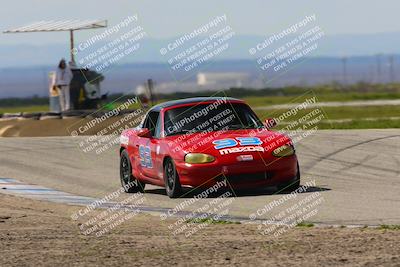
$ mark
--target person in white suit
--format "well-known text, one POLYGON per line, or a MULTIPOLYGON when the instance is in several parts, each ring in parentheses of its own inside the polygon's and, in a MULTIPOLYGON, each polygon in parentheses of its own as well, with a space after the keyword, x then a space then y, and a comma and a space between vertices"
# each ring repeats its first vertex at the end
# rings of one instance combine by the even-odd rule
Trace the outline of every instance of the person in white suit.
POLYGON ((73 75, 71 70, 64 59, 62 59, 59 63, 58 67, 56 71, 55 81, 55 85, 58 89, 59 91, 60 101, 61 111, 65 111, 70 109, 70 83, 72 79, 73 75))

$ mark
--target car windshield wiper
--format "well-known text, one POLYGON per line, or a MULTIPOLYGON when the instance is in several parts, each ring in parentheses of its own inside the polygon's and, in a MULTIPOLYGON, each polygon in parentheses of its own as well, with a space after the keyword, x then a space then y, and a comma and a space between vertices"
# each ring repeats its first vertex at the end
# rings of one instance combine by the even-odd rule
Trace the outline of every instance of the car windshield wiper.
POLYGON ((231 125, 226 125, 225 127, 229 129, 245 129, 254 128, 251 126, 247 126, 240 124, 233 124, 231 125))
POLYGON ((193 131, 185 129, 182 129, 178 131, 174 131, 168 134, 168 136, 180 134, 185 134, 193 131))

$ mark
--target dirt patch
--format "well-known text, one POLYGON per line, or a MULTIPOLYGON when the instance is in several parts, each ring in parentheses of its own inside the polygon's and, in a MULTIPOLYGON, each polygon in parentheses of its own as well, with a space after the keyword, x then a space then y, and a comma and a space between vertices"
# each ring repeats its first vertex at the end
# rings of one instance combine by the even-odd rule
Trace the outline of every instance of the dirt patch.
POLYGON ((149 215, 138 215, 101 237, 87 236, 80 233, 78 224, 69 217, 80 208, 76 207, 31 200, 0 194, 0 241, 0 266, 101 266, 121 265, 134 266, 145 265, 178 266, 199 265, 289 266, 399 266, 400 258, 400 230, 369 229, 295 228, 277 239, 259 234, 255 225, 231 224, 212 224, 189 238, 182 236, 173 236, 168 229, 169 222, 161 222, 158 217, 149 215))
MULTIPOLYGON (((57 119, 39 120, 27 119, 21 120, 17 119, 7 120, 0 121, 0 137, 34 137, 57 136, 71 136, 70 132, 77 129, 81 126, 86 124, 93 119, 87 118, 68 118, 66 119, 57 119)), ((112 117, 101 123, 97 125, 92 127, 82 135, 94 135, 102 131, 102 130, 120 119, 120 117, 112 117)))

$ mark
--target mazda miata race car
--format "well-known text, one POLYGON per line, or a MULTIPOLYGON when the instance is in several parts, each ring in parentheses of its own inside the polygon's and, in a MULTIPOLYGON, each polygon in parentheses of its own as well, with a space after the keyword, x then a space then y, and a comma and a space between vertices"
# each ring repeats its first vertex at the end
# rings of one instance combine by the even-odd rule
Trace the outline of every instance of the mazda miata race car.
POLYGON ((300 175, 299 166, 294 147, 290 138, 283 134, 269 130, 277 123, 272 119, 267 119, 264 125, 248 105, 243 101, 238 99, 222 97, 205 97, 203 98, 193 98, 171 101, 159 104, 151 108, 146 114, 140 125, 136 128, 124 130, 121 135, 120 160, 120 175, 121 183, 127 192, 143 192, 146 183, 165 187, 167 195, 172 198, 180 196, 182 187, 199 188, 207 188, 224 181, 227 189, 246 189, 273 186, 277 186, 279 190, 294 190, 300 185, 300 175))

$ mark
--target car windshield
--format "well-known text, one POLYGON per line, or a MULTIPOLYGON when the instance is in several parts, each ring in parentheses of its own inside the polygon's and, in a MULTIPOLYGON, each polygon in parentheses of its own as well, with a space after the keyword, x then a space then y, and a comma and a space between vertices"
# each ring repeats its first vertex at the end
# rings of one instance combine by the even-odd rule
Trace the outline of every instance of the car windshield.
POLYGON ((189 133, 208 131, 228 130, 245 129, 254 129, 264 127, 259 119, 247 105, 240 103, 225 103, 215 102, 210 104, 200 104, 172 109, 165 112, 164 123, 164 130, 166 136, 189 133))

